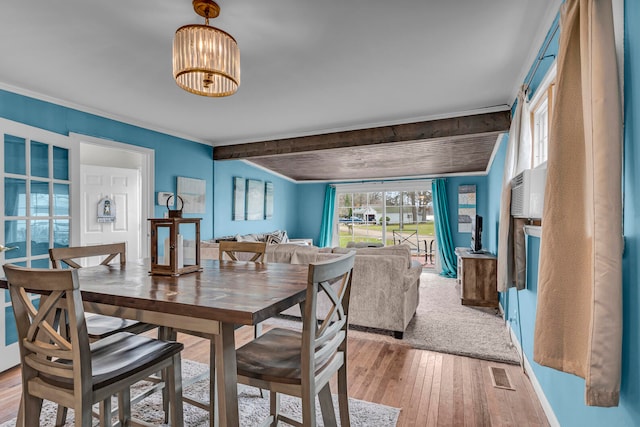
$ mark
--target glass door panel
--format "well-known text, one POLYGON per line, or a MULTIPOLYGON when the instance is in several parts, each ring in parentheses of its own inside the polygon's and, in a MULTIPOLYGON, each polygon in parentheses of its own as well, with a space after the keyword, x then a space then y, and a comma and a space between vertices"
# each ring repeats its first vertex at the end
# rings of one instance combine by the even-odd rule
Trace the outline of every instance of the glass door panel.
MULTIPOLYGON (((4 158, 0 181, 4 194, 0 199, 0 210, 4 215, 0 217, 0 243, 13 249, 0 253, 0 265, 9 262, 26 267, 43 268, 50 268, 48 249, 53 246, 68 246, 70 239, 70 184, 69 159, 70 145, 67 137, 50 133, 34 128, 0 119, 0 158, 4 158)), ((4 316, 0 316, 0 354, 4 354, 0 361, 0 372, 18 363, 19 358, 16 340, 15 322, 8 294, 6 290, 3 303, 4 316)))

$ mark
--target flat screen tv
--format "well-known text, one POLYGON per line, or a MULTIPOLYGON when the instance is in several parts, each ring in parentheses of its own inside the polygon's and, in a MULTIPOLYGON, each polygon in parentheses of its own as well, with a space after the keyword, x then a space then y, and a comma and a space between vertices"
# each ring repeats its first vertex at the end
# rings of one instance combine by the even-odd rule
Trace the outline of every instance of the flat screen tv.
POLYGON ((481 240, 482 230, 482 216, 476 215, 471 218, 471 252, 482 252, 482 244, 481 240))

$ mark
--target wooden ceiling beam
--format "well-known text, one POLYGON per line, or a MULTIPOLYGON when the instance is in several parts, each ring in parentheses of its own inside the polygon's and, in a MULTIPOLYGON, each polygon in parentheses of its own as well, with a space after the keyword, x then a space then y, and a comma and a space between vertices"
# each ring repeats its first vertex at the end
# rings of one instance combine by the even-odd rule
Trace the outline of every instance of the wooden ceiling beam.
POLYGON ((496 112, 396 125, 299 137, 215 147, 213 151, 214 160, 248 159, 249 158, 308 152, 331 149, 423 140, 459 137, 480 134, 507 132, 510 126, 510 111, 501 111, 496 112))

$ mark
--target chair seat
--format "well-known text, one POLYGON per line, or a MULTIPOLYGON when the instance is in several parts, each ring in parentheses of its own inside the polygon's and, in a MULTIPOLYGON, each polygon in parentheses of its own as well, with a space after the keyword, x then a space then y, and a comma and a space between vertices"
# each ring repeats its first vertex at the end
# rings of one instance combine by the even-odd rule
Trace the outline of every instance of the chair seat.
POLYGON ((157 326, 144 323, 139 321, 120 318, 98 314, 86 317, 87 332, 91 341, 99 340, 120 332, 141 333, 154 329, 157 326))
MULTIPOLYGON (((274 328, 248 343, 237 350, 237 369, 238 375, 254 378, 265 381, 275 381, 290 384, 301 384, 301 363, 302 333, 298 331, 279 328, 274 328), (279 349, 275 353, 272 349, 279 349)), ((316 373, 321 371, 332 359, 317 363, 316 373)))
POLYGON ((286 329, 274 328, 238 349, 236 354, 238 375, 247 376, 267 381, 277 380, 292 384, 301 384, 301 348, 302 334, 297 331, 286 329), (278 352, 273 352, 273 348, 278 348, 278 352))
MULTIPOLYGON (((90 344, 92 373, 92 386, 94 390, 107 386, 134 375, 145 370, 159 361, 181 352, 184 347, 182 343, 159 340, 129 333, 121 332, 90 344)), ((58 386, 73 389, 73 380, 50 375, 46 375, 47 381, 58 386)))

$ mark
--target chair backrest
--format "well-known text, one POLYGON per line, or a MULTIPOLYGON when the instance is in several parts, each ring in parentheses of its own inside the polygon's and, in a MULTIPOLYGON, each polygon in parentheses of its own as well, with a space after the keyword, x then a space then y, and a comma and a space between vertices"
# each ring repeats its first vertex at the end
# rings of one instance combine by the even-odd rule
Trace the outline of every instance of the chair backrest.
POLYGON ((247 261, 258 262, 264 262, 264 258, 266 249, 266 242, 247 242, 225 241, 221 241, 219 244, 219 260, 223 260, 227 259, 235 261, 239 261, 238 254, 245 253, 250 255, 253 254, 247 261))
POLYGON ((78 272, 72 269, 60 270, 25 268, 5 263, 4 269, 8 284, 19 337, 19 344, 23 374, 23 383, 39 378, 46 383, 55 382, 55 378, 68 382, 73 382, 74 394, 90 388, 92 374, 89 345, 82 301, 78 281, 78 272), (66 310, 69 322, 68 338, 59 333, 59 309, 60 304, 66 310), (30 296, 30 292, 42 294, 37 308, 30 296))
POLYGON ((85 258, 101 256, 106 256, 100 263, 100 265, 108 265, 115 257, 119 256, 119 261, 121 265, 126 264, 126 242, 108 244, 61 248, 53 248, 49 249, 49 254, 54 268, 63 268, 63 263, 74 269, 84 267, 78 261, 85 258))
POLYGON ((356 251, 351 251, 341 257, 326 261, 309 264, 307 291, 304 306, 303 326, 302 371, 313 375, 316 369, 324 366, 327 361, 331 360, 338 351, 346 352, 349 304, 353 268, 356 251), (324 319, 317 319, 317 301, 319 292, 324 292, 332 305, 324 319))

